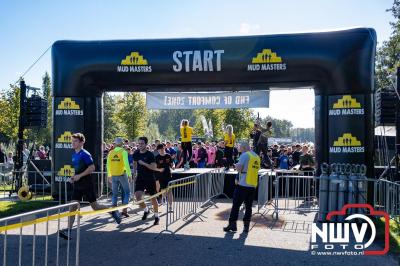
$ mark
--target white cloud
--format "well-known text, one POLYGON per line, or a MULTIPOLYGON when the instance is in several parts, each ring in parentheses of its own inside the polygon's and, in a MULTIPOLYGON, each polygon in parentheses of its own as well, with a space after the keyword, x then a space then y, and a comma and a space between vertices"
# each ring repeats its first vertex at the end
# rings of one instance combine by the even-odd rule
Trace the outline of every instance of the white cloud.
POLYGON ((246 34, 257 33, 260 29, 260 25, 256 24, 251 24, 247 23, 243 22, 245 23, 241 23, 239 32, 242 34, 246 34))

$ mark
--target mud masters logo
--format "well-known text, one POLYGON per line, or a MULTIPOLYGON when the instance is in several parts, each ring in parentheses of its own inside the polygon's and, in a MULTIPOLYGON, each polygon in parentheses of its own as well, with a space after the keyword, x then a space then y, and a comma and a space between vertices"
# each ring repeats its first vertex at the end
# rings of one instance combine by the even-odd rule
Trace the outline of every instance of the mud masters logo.
POLYGON ((137 72, 152 72, 152 67, 149 65, 148 60, 143 57, 139 52, 135 51, 133 52, 132 52, 123 59, 121 60, 120 65, 117 66, 117 72, 124 72, 128 73, 137 72))
POLYGON ((286 70, 286 63, 283 62, 283 59, 270 49, 264 49, 260 52, 256 55, 256 56, 252 58, 252 62, 247 67, 247 71, 282 71, 286 70))

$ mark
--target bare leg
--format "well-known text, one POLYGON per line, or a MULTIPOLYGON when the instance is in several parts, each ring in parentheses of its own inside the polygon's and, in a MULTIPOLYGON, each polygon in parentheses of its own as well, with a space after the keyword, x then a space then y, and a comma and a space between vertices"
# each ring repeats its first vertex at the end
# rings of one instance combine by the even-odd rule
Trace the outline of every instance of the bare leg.
POLYGON ((107 206, 99 204, 96 200, 95 202, 90 203, 91 206, 93 210, 100 210, 108 208, 107 206))
POLYGON ((170 207, 172 207, 173 197, 172 191, 170 189, 167 194, 168 199, 168 203, 170 207))
POLYGON ((153 207, 153 209, 154 213, 158 213, 158 204, 156 198, 152 198, 151 200, 153 207))
MULTIPOLYGON (((143 199, 143 191, 136 191, 135 194, 136 200, 139 201, 143 199)), ((146 208, 146 204, 143 202, 138 205, 143 209, 146 208)))
MULTIPOLYGON (((69 215, 68 224, 68 228, 71 229, 72 229, 75 219, 75 215, 71 215, 70 217, 69 215)), ((77 210, 79 208, 76 206, 71 206, 70 208, 70 212, 73 212, 77 210)))

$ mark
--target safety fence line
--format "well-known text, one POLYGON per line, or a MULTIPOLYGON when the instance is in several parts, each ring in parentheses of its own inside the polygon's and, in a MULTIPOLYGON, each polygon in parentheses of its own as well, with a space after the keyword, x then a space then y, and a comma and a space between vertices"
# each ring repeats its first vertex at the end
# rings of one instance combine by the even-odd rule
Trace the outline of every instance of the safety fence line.
POLYGON ((256 212, 252 214, 255 215, 260 215, 264 217, 266 213, 270 210, 272 209, 269 208, 270 204, 273 208, 274 206, 274 202, 272 199, 273 191, 272 193, 273 185, 273 180, 271 174, 267 172, 259 174, 258 185, 258 194, 256 206, 257 208, 256 212))
MULTIPOLYGON (((17 193, 21 200, 36 200, 41 201, 41 200, 58 202, 60 204, 68 202, 70 198, 70 194, 73 184, 68 182, 69 176, 66 175, 62 176, 56 171, 46 171, 42 173, 35 171, 30 171, 24 170, 23 175, 24 179, 23 184, 23 188, 26 195, 23 197, 17 193), (50 179, 52 174, 57 177, 52 187, 46 179, 46 177, 50 179), (49 200, 47 196, 54 196, 53 200, 49 200)), ((96 196, 97 200, 105 199, 109 199, 112 191, 111 184, 108 179, 106 171, 99 171, 91 173, 91 177, 95 180, 97 194, 96 196)), ((6 181, 0 179, 0 198, 6 199, 14 192, 10 189, 13 183, 13 175, 11 175, 6 181)), ((134 191, 135 182, 131 180, 129 183, 130 191, 134 191)), ((130 201, 135 201, 134 193, 130 193, 131 195, 130 201)), ((17 171, 12 171, 12 173, 17 173, 17 171)), ((81 203, 88 203, 84 201, 81 201, 81 203)))
POLYGON ((391 181, 384 179, 378 179, 374 186, 374 197, 375 209, 379 210, 384 211, 394 218, 400 216, 400 183, 391 181))
MULTIPOLYGON (((75 265, 79 265, 80 218, 84 216, 90 216, 107 213, 127 208, 130 204, 98 210, 88 211, 81 211, 79 202, 72 202, 67 204, 57 206, 0 219, 0 224, 3 223, 6 225, 0 227, 0 236, 4 236, 3 261, 4 266, 7 262, 7 235, 8 231, 19 229, 19 250, 18 257, 19 265, 22 265, 22 242, 23 232, 23 227, 33 226, 33 240, 32 265, 35 265, 36 247, 36 230, 37 226, 46 223, 46 231, 45 235, 46 241, 44 251, 45 251, 44 264, 47 265, 49 252, 48 248, 49 230, 48 231, 49 221, 58 220, 57 234, 60 232, 60 219, 77 215, 77 225, 74 227, 77 232, 77 236, 75 255, 75 265), (59 212, 62 208, 72 207, 74 205, 77 210, 73 211, 69 208, 69 211, 63 212, 59 212), (30 218, 39 214, 46 214, 46 216, 34 219, 30 218), (20 221, 9 225, 8 222, 16 219, 21 219, 20 221), (58 210, 58 214, 50 214, 48 212, 58 210), (23 219, 31 219, 22 221, 23 219)), ((180 195, 184 195, 183 197, 179 196, 175 199, 174 206, 181 204, 180 200, 184 200, 188 202, 183 202, 184 206, 179 206, 180 210, 175 212, 175 217, 174 222, 189 214, 193 214, 197 216, 197 210, 205 200, 201 197, 216 196, 218 193, 223 194, 223 181, 224 175, 216 175, 220 178, 213 178, 213 173, 220 173, 218 170, 204 174, 200 174, 172 181, 169 183, 167 188, 153 195, 132 203, 135 204, 140 204, 164 194, 167 196, 180 190, 180 195), (198 183, 204 183, 206 190, 204 191, 199 190, 198 183), (210 188, 214 184, 222 192, 218 192, 216 188, 210 188), (185 188, 191 188, 190 190, 185 188)), ((60 245, 59 238, 57 235, 56 252, 56 263, 58 266, 60 255, 60 245)), ((69 265, 70 257, 70 241, 68 241, 66 255, 66 265, 69 265)), ((167 202, 166 228, 168 229, 169 222, 168 218, 170 214, 168 211, 170 206, 167 202)), ((73 229, 68 227, 68 237, 73 229)))
POLYGON ((267 170, 259 173, 259 178, 257 191, 258 189, 257 205, 256 203, 257 211, 252 215, 260 215, 264 217, 267 212, 272 211, 275 215, 277 207, 278 209, 280 204, 276 200, 277 193, 276 188, 280 179, 285 176, 298 177, 312 177, 315 175, 315 171, 297 170, 277 170, 275 171, 271 170, 267 170))
MULTIPOLYGON (((77 223, 75 229, 77 237, 76 245, 72 246, 69 240, 66 245, 60 245, 60 241, 58 236, 62 219, 79 213, 80 205, 77 201, 70 203, 12 216, 0 219, 0 224, 5 224, 2 228, 4 233, 0 234, 0 237, 3 238, 3 265, 7 265, 8 256, 13 265, 18 261, 18 265, 25 265, 27 258, 34 266, 38 260, 40 265, 48 265, 50 256, 54 254, 55 260, 51 258, 51 264, 59 265, 61 259, 67 260, 61 264, 69 266, 71 257, 74 260, 75 265, 79 265, 79 252, 80 218, 78 214, 77 223), (49 221, 57 219, 57 233, 56 238, 49 234, 49 221), (14 235, 9 235, 8 230, 14 230, 19 228, 19 233, 16 234, 17 238, 18 250, 16 253, 13 248, 15 243, 11 237, 14 235), (40 229, 44 229, 44 244, 38 237, 38 233, 40 229), (33 226, 28 235, 23 234, 23 227, 33 226), (75 258, 70 256, 70 250, 75 247, 75 258), (74 207, 77 211, 69 212, 61 212, 65 209, 71 210, 74 207), (19 220, 21 222, 8 225, 9 221, 19 220), (32 216, 40 216, 44 214, 44 217, 32 220, 32 216), (11 238, 12 243, 8 243, 9 238, 11 238), (59 212, 56 214, 49 215, 54 212, 59 212), (32 244, 30 245, 30 240, 32 244), (23 245, 23 243, 28 245, 23 245)), ((68 235, 71 235, 73 229, 68 228, 68 235)), ((66 222, 68 223, 68 218, 66 222)))
POLYGON ((288 176, 283 175, 276 177, 273 183, 274 185, 274 193, 273 197, 274 207, 274 211, 272 215, 277 219, 280 211, 297 211, 310 212, 318 210, 317 206, 316 197, 317 197, 316 190, 316 182, 315 177, 311 176, 288 176))
MULTIPOLYGON (((72 183, 68 182, 70 176, 66 175, 62 175, 57 171, 23 170, 19 171, 11 170, 7 176, 2 176, 0 170, 0 194, 1 198, 6 199, 8 195, 10 198, 14 192, 16 183, 15 176, 19 174, 22 178, 22 186, 18 192, 23 191, 25 195, 21 196, 21 192, 16 195, 22 200, 42 200, 49 201, 47 196, 53 196, 53 201, 62 204, 68 202, 69 197, 72 190, 72 183), (54 176, 55 178, 52 186, 50 180, 54 176)), ((101 171, 99 172, 93 172, 90 177, 95 179, 97 194, 97 199, 104 197, 108 198, 111 191, 111 187, 107 179, 107 175, 105 171, 101 171)), ((131 189, 133 190, 133 182, 130 182, 131 189)))
POLYGON ((168 187, 172 188, 165 194, 167 198, 167 209, 165 229, 161 231, 157 237, 158 237, 165 232, 175 235, 174 231, 170 230, 170 226, 179 220, 183 219, 184 221, 188 221, 189 217, 193 216, 203 221, 202 216, 200 213, 201 208, 205 208, 207 204, 216 205, 212 200, 218 196, 223 195, 227 197, 223 192, 224 186, 225 172, 218 170, 211 170, 213 171, 175 180, 169 182, 168 187), (193 184, 189 186, 181 186, 181 182, 189 182, 193 184))
MULTIPOLYGON (((27 226, 42 223, 48 221, 55 220, 66 217, 78 215, 81 216, 95 215, 107 213, 114 211, 121 210, 130 207, 130 203, 125 205, 121 205, 116 207, 112 207, 99 210, 87 211, 79 211, 67 212, 46 217, 38 218, 34 220, 18 223, 0 227, 0 233, 2 232, 27 226)), ((149 200, 157 197, 165 193, 169 190, 177 187, 186 186, 194 183, 197 181, 189 182, 172 186, 151 196, 145 198, 139 201, 132 202, 135 204, 139 204, 144 203, 149 200)), ((3 221, 0 219, 0 223, 3 221)), ((12 217, 6 217, 9 218, 14 218, 12 217)))
MULTIPOLYGON (((70 198, 70 193, 72 190, 72 184, 68 182, 70 176, 66 175, 62 175, 57 171, 42 171, 24 170, 22 175, 24 178, 23 185, 26 189, 24 197, 19 197, 23 200, 42 200, 49 201, 48 196, 54 196, 53 201, 62 204, 67 202, 70 198), (51 179, 52 174, 55 178, 55 184, 51 185, 47 179, 51 179)), ((91 174, 91 176, 95 181, 98 201, 105 198, 109 200, 111 193, 111 185, 105 171, 96 171, 91 174)), ((10 187, 12 186, 13 181, 13 174, 6 180, 0 179, 0 197, 6 200, 6 196, 11 195, 10 187)), ((287 175, 287 174, 294 175, 309 175, 308 171, 298 170, 277 170, 270 173, 272 176, 287 175)), ((222 183, 210 187, 210 194, 212 197, 213 191, 220 190, 219 187, 222 183)), ((134 182, 130 181, 130 190, 134 192, 134 182)), ((135 202, 134 193, 131 193, 131 200, 135 202)), ((224 174, 220 171, 216 170, 215 175, 224 174)), ((16 171, 11 171, 13 173, 19 173, 16 171)), ((84 201, 81 201, 81 203, 88 203, 84 201)), ((211 199, 209 203, 213 203, 211 199)))
MULTIPOLYGON (((393 218, 400 216, 400 183, 393 182, 383 179, 373 179, 365 177, 343 177, 332 179, 328 176, 296 175, 281 175, 277 176, 270 173, 262 174, 259 178, 257 209, 256 214, 264 215, 266 211, 272 210, 276 220, 281 212, 318 212, 318 217, 320 221, 324 221, 328 212, 335 210, 339 210, 347 203, 358 203, 363 204, 372 201, 373 207, 377 210, 385 211, 393 218)), ((360 213, 363 211, 350 209, 348 213, 360 213)))

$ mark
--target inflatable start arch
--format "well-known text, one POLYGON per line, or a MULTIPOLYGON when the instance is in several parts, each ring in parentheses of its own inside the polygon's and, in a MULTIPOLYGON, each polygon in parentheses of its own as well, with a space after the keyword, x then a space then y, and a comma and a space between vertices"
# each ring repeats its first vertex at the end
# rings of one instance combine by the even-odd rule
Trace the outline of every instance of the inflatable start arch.
POLYGON ((315 91, 315 111, 316 159, 319 164, 323 162, 332 163, 337 162, 366 164, 368 168, 368 177, 373 177, 373 118, 374 62, 376 43, 376 32, 371 28, 357 28, 341 31, 314 33, 235 37, 148 40, 86 41, 56 41, 52 48, 52 59, 54 108, 53 115, 54 120, 53 151, 53 170, 57 172, 54 181, 62 181, 63 177, 72 174, 70 140, 72 132, 83 132, 87 138, 86 147, 93 155, 97 169, 102 169, 102 153, 103 111, 102 94, 106 91, 168 91, 231 90, 236 87, 246 87, 255 90, 262 88, 312 86, 315 91))

